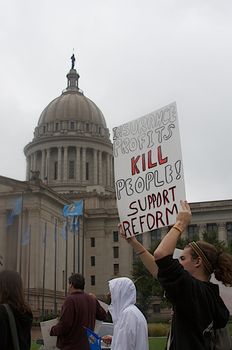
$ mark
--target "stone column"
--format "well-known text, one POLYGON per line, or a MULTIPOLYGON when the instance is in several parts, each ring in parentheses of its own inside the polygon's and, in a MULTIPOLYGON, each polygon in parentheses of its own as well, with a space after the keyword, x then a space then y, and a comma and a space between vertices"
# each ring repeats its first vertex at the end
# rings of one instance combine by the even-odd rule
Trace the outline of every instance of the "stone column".
POLYGON ((46 160, 45 159, 45 150, 42 150, 41 165, 41 173, 40 177, 43 182, 45 175, 46 160))
POLYGON ((110 154, 107 153, 106 158, 106 185, 109 186, 110 186, 110 154))
POLYGON ((34 165, 33 163, 33 168, 34 172, 36 170, 38 170, 37 167, 37 152, 35 152, 34 155, 34 163, 33 161, 34 165))
POLYGON ((76 182, 79 183, 81 182, 81 167, 80 152, 80 147, 76 147, 76 182))
POLYGON ((199 227, 199 238, 200 240, 203 239, 203 233, 205 233, 207 229, 206 224, 202 224, 198 225, 199 227))
POLYGON ((30 172, 31 168, 30 170, 30 164, 31 156, 28 155, 27 157, 26 164, 26 181, 29 181, 30 177, 30 172))
POLYGON ((34 154, 35 153, 31 154, 31 171, 34 171, 34 154))
POLYGON ((103 184, 102 171, 102 153, 100 150, 98 153, 98 161, 99 177, 99 184, 101 185, 103 184))
POLYGON ((93 149, 93 165, 94 181, 94 185, 97 185, 98 183, 98 169, 97 154, 97 150, 95 149, 93 149))
POLYGON ((58 173, 57 175, 57 179, 60 183, 61 180, 61 176, 62 162, 62 147, 60 146, 58 146, 58 150, 57 165, 57 169, 58 173))
POLYGON ((113 159, 111 155, 110 156, 110 185, 112 188, 113 184, 113 159))
POLYGON ((86 148, 82 148, 82 182, 85 182, 86 180, 86 148))
POLYGON ((220 222, 218 225, 218 238, 220 241, 224 241, 227 242, 227 236, 226 223, 224 222, 220 222))
POLYGON ((63 166, 63 178, 64 182, 67 182, 68 176, 68 147, 66 147, 68 146, 64 147, 64 151, 63 166))
POLYGON ((50 179, 50 149, 47 149, 46 152, 46 171, 47 183, 49 183, 50 179))

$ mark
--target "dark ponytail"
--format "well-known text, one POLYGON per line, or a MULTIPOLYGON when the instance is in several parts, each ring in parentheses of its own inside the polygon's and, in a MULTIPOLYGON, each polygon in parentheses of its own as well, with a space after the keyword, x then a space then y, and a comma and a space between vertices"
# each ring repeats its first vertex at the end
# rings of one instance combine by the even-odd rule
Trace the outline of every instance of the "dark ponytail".
POLYGON ((225 252, 220 252, 218 258, 217 266, 216 266, 214 271, 215 277, 218 281, 220 281, 226 286, 232 286, 232 256, 229 254, 225 252))
POLYGON ((220 251, 213 245, 207 242, 203 241, 196 241, 197 244, 201 249, 207 258, 209 262, 211 265, 212 269, 211 273, 214 273, 215 277, 218 281, 220 281, 226 286, 232 286, 232 255, 222 251, 220 251))

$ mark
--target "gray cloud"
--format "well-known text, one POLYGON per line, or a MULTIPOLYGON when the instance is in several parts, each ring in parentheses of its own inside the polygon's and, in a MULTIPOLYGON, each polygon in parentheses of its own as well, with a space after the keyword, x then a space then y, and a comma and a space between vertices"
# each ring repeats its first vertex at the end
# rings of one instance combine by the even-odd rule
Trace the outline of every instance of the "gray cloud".
POLYGON ((77 67, 80 74, 80 86, 86 95, 95 102, 104 113, 109 129, 120 124, 143 115, 174 101, 177 102, 182 145, 187 197, 191 201, 195 201, 231 198, 232 188, 230 179, 231 167, 231 148, 230 133, 232 121, 230 108, 232 72, 231 68, 232 52, 232 29, 231 18, 232 4, 227 1, 207 1, 161 0, 157 1, 119 0, 53 1, 23 1, 9 0, 3 1, 0 17, 0 41, 1 45, 0 86, 1 91, 0 102, 1 129, 0 150, 1 159, 0 174, 19 179, 25 179, 25 164, 23 148, 32 138, 40 113, 53 98, 57 97, 66 86, 66 74, 70 68, 70 57, 74 47, 77 60, 77 67))

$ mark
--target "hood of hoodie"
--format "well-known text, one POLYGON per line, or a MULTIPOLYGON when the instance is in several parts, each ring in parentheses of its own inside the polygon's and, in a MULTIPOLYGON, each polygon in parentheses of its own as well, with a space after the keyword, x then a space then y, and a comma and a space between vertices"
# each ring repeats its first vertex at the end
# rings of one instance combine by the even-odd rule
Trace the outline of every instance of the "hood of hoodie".
POLYGON ((109 308, 110 313, 111 313, 114 324, 116 324, 118 320, 120 315, 128 306, 133 305, 136 303, 136 289, 134 283, 129 278, 125 277, 120 277, 122 278, 116 278, 109 281, 109 286, 111 297, 111 304, 109 308))

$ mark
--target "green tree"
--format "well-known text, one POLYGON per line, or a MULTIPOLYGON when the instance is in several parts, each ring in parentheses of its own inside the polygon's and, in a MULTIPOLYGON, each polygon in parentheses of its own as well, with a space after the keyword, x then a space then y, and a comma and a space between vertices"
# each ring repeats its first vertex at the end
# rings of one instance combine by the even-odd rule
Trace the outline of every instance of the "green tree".
MULTIPOLYGON (((137 301, 139 306, 141 310, 144 314, 145 316, 147 315, 147 311, 151 301, 151 298, 154 296, 163 297, 163 290, 160 285, 158 281, 149 273, 139 258, 136 258, 133 264, 133 270, 132 274, 134 282, 136 286, 137 292, 137 301)), ((153 253, 154 249, 153 249, 148 250, 152 253, 153 253)))
POLYGON ((207 242, 213 245, 218 249, 224 251, 226 250, 226 245, 225 241, 220 241, 218 238, 218 232, 214 231, 212 232, 204 231, 202 234, 202 239, 207 242))

